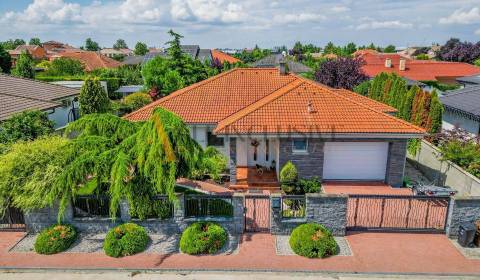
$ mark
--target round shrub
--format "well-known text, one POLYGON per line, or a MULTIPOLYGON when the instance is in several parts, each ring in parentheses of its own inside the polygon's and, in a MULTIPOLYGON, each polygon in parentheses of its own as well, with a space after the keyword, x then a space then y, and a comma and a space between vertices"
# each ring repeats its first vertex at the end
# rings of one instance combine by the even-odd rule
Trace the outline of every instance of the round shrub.
POLYGON ((76 229, 69 225, 54 225, 47 228, 40 232, 35 241, 34 248, 35 252, 48 255, 58 253, 67 250, 72 244, 76 240, 77 234, 76 229))
POLYGON ((144 228, 136 224, 132 223, 127 223, 116 227, 110 230, 107 234, 104 243, 103 247, 105 252, 108 256, 115 257, 120 257, 132 255, 143 251, 146 249, 149 239, 149 238, 144 228))
POLYGON ((152 99, 149 94, 141 92, 137 92, 129 95, 125 97, 124 102, 126 105, 130 107, 132 111, 136 110, 152 102, 152 99))
POLYGON ((186 228, 181 237, 180 244, 181 251, 184 253, 193 255, 200 254, 213 254, 219 251, 224 245, 227 239, 227 234, 225 230, 219 225, 215 223, 209 222, 196 222, 186 228))
POLYGON ((337 254, 337 245, 330 230, 322 225, 314 223, 308 223, 297 226, 292 232, 289 243, 293 251, 298 255, 310 258, 323 258, 337 254))

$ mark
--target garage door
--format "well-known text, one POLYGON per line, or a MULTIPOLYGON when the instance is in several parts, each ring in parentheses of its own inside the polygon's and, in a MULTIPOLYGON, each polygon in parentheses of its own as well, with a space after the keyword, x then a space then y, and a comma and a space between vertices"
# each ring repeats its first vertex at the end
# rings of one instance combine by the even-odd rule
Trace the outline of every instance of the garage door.
POLYGON ((388 142, 326 142, 324 148, 324 156, 323 179, 338 180, 384 180, 385 176, 388 154, 388 142))

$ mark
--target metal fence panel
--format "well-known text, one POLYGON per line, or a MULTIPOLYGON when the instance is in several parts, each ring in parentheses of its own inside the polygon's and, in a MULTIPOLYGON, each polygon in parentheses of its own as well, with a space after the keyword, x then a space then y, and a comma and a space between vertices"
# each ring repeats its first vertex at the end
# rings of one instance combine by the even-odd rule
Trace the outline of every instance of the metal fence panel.
POLYGON ((287 196, 282 196, 282 200, 281 207, 282 218, 287 218, 285 219, 294 218, 301 218, 305 217, 306 207, 306 200, 305 196, 297 195, 285 195, 287 196))
POLYGON ((196 195, 185 195, 185 217, 233 217, 233 211, 232 196, 218 196, 196 195))

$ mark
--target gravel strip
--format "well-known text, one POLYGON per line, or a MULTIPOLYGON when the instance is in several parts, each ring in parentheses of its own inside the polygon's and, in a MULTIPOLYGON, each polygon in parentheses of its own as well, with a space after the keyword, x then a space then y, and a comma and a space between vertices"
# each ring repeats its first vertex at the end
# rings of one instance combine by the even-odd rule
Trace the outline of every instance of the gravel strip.
POLYGON ((465 258, 472 259, 480 259, 480 248, 476 247, 472 248, 466 248, 461 246, 456 239, 450 239, 450 240, 455 247, 460 251, 465 258))
MULTIPOLYGON (((275 238, 276 254, 279 255, 296 255, 293 251, 290 246, 289 241, 290 236, 288 235, 276 235, 275 238)), ((336 241, 338 246, 339 252, 336 256, 351 256, 353 255, 348 242, 345 237, 334 237, 335 241, 336 241)))

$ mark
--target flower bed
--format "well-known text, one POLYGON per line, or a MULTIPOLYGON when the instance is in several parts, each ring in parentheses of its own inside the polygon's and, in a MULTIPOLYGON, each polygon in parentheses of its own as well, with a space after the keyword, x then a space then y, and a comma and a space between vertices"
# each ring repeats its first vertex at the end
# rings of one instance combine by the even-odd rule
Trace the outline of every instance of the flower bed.
POLYGON ((76 240, 77 234, 76 230, 72 226, 68 225, 54 225, 48 228, 47 228, 40 232, 35 242, 34 247, 36 253, 49 255, 50 254, 55 254, 67 250, 72 244, 76 240))

